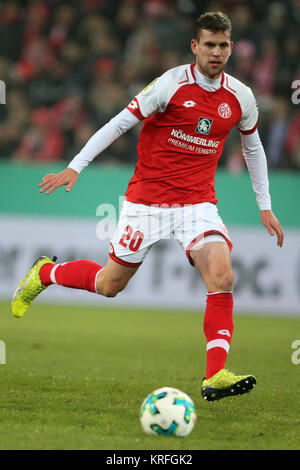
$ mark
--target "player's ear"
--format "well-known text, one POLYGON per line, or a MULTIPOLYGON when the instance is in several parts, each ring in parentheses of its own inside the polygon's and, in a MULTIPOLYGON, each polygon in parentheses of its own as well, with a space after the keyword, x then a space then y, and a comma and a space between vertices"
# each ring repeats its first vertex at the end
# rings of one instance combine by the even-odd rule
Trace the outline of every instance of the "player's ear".
POLYGON ((197 51, 198 41, 196 39, 192 39, 191 42, 191 49, 194 55, 198 54, 197 53, 197 51))
POLYGON ((234 42, 232 40, 230 43, 230 56, 232 54, 233 46, 234 46, 234 42))

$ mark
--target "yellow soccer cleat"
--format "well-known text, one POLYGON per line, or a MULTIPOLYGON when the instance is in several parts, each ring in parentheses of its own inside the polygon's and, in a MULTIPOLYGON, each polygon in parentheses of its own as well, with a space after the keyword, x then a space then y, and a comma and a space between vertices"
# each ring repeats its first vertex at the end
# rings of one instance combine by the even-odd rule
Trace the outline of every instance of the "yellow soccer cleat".
POLYGON ((41 256, 36 260, 27 274, 24 279, 20 282, 15 291, 12 298, 11 305, 12 314, 17 318, 21 318, 29 307, 33 301, 46 287, 42 285, 39 275, 40 270, 43 265, 48 263, 55 264, 56 258, 55 256, 52 260, 45 256, 41 256))
POLYGON ((256 384, 256 378, 251 375, 237 376, 233 373, 226 370, 226 369, 222 369, 210 378, 203 380, 201 391, 203 398, 208 401, 212 401, 219 400, 225 397, 239 395, 250 392, 254 388, 256 384))

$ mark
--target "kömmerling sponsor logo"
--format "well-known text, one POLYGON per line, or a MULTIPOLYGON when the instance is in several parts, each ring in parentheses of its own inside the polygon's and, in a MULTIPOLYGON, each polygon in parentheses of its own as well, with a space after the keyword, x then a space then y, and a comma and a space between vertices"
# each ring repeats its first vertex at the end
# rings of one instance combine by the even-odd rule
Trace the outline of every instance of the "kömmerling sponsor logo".
POLYGON ((217 148, 218 148, 220 142, 219 141, 215 141, 211 139, 202 138, 200 137, 187 134, 185 134, 182 130, 172 129, 171 133, 171 137, 172 136, 185 141, 191 143, 208 147, 217 148))

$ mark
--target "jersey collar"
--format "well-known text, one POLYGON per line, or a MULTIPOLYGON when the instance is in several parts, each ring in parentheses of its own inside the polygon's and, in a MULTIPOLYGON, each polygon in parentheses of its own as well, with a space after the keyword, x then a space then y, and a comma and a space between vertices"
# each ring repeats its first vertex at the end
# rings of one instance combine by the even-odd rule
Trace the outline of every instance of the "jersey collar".
MULTIPOLYGON (((197 81, 196 76, 195 67, 196 69, 196 63, 192 63, 191 66, 191 73, 193 78, 195 82, 197 81)), ((225 74, 223 70, 221 77, 220 85, 223 86, 224 81, 225 77, 225 74)))

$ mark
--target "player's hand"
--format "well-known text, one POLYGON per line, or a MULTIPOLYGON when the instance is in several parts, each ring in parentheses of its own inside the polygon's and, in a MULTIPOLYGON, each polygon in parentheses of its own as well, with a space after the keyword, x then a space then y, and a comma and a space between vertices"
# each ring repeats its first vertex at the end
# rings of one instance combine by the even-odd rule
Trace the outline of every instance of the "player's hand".
POLYGON ((41 187, 40 193, 46 192, 47 195, 51 194, 53 191, 62 186, 66 186, 66 191, 69 192, 76 182, 78 178, 78 173, 74 170, 70 168, 66 168, 66 169, 57 174, 48 174, 43 177, 42 181, 37 185, 41 187))
POLYGON ((275 216, 271 210, 265 210, 261 211, 261 219, 262 223, 266 228, 271 236, 273 236, 276 232, 277 238, 277 245, 281 247, 283 246, 284 234, 284 233, 280 224, 278 220, 275 216))

